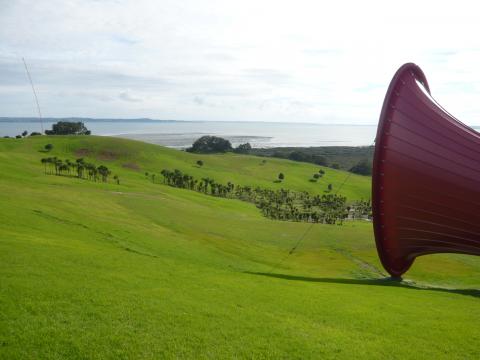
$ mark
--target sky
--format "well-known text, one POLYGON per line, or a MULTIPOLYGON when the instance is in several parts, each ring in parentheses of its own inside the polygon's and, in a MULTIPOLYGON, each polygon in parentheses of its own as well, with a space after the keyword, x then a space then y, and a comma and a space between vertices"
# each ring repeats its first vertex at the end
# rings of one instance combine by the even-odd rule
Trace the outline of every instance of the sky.
POLYGON ((111 0, 70 0, 30 1, 0 0, 0 116, 37 116, 35 103, 22 60, 27 61, 44 117, 142 118, 187 120, 304 122, 327 124, 376 124, 388 85, 396 69, 407 61, 417 63, 426 74, 433 97, 447 110, 468 125, 480 125, 480 6, 474 1, 383 1, 181 0, 133 1, 111 0))

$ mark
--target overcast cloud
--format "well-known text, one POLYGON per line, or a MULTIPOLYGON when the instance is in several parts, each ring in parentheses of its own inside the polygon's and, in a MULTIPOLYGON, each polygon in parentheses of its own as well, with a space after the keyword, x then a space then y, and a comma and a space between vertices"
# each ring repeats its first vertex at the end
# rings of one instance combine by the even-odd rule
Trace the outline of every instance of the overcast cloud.
POLYGON ((66 116, 173 119, 239 121, 282 121, 328 123, 375 124, 391 77, 401 64, 411 61, 420 65, 426 74, 433 96, 450 112, 469 125, 480 124, 480 26, 476 2, 364 1, 302 1, 258 0, 124 1, 120 0, 100 1, 73 0, 25 1, 0 0, 0 116, 35 116, 35 109, 31 92, 21 58, 25 57, 30 68, 44 116, 60 117, 66 116))

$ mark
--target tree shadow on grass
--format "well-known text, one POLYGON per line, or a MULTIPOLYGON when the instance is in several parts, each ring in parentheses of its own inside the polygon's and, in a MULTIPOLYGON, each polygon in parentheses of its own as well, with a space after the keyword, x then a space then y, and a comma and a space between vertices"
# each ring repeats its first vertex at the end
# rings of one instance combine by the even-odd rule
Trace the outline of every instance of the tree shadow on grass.
POLYGON ((287 280, 294 281, 319 282, 320 283, 346 284, 378 286, 386 286, 399 287, 408 289, 434 291, 466 295, 480 298, 480 290, 476 289, 453 289, 429 286, 430 285, 421 285, 413 282, 391 278, 367 279, 355 279, 333 278, 322 278, 299 276, 274 273, 254 272, 246 271, 245 273, 287 280))

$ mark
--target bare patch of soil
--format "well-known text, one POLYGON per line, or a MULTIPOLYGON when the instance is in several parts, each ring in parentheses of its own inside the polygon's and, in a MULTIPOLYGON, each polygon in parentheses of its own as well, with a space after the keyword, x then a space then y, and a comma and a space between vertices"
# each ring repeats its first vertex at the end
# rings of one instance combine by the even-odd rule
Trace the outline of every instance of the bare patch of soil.
POLYGON ((78 157, 82 157, 90 155, 92 152, 92 151, 86 148, 80 148, 75 151, 75 155, 78 157))
POLYGON ((117 159, 119 157, 114 152, 106 150, 102 150, 99 154, 98 158, 101 160, 108 161, 112 161, 117 159))
POLYGON ((138 164, 134 163, 125 163, 121 165, 123 166, 122 167, 129 169, 138 171, 140 170, 140 166, 138 164))

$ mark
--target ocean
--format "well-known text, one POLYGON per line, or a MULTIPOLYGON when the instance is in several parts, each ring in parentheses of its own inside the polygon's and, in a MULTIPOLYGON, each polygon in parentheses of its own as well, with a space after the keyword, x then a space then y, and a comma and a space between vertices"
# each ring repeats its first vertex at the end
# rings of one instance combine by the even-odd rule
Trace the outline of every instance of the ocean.
MULTIPOLYGON (((375 137, 376 125, 333 125, 298 123, 244 122, 185 121, 159 121, 147 120, 117 121, 113 120, 103 121, 93 120, 95 121, 84 121, 87 128, 91 130, 93 135, 114 136, 138 140, 179 149, 188 147, 198 138, 205 135, 213 135, 222 137, 230 140, 233 146, 248 142, 255 148, 289 147, 330 146, 361 146, 372 145, 375 137)), ((32 121, 26 122, 1 120, 0 125, 0 136, 15 136, 25 130, 29 132, 36 131, 40 132, 40 123, 32 121)), ((44 122, 44 129, 51 129, 52 122, 44 122)))

